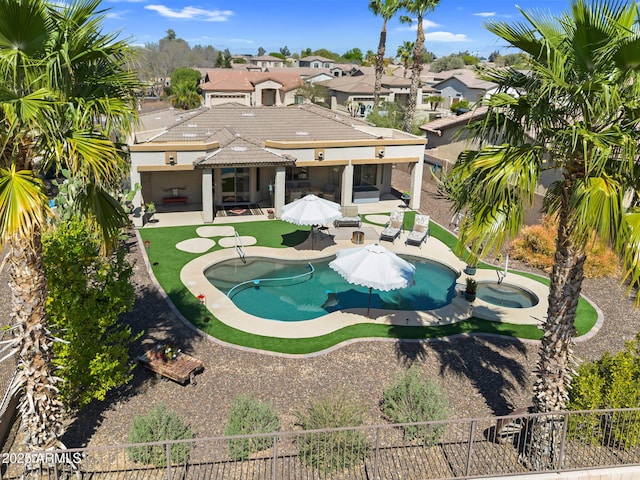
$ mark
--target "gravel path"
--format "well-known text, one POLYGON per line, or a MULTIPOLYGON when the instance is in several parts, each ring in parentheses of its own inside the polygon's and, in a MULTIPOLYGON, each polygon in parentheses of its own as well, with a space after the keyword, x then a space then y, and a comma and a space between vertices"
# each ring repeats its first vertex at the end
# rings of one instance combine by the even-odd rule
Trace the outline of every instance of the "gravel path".
MULTIPOLYGON (((249 393, 273 403, 279 413, 283 430, 296 429, 296 412, 307 407, 313 399, 332 393, 343 393, 362 405, 369 425, 384 422, 377 405, 383 390, 398 374, 415 362, 426 377, 439 379, 447 391, 457 418, 499 415, 529 403, 532 371, 537 358, 537 343, 485 336, 461 337, 423 342, 367 341, 357 342, 323 355, 294 359, 249 352, 221 345, 210 339, 196 334, 176 317, 151 282, 133 236, 130 240, 131 258, 135 263, 134 276, 137 298, 134 308, 126 317, 136 331, 145 332, 132 351, 132 359, 146 346, 170 337, 185 350, 203 360, 206 369, 197 378, 197 385, 182 386, 167 380, 158 380, 142 368, 136 368, 134 378, 130 385, 110 394, 105 401, 92 403, 73 420, 63 442, 69 447, 126 443, 131 422, 135 416, 162 402, 179 412, 189 423, 197 436, 213 436, 222 434, 232 398, 241 393, 249 393)), ((587 342, 577 344, 576 352, 583 359, 595 359, 605 351, 617 351, 640 330, 640 313, 617 280, 585 280, 583 293, 602 309, 606 320, 597 335, 587 342)), ((436 196, 434 183, 429 180, 424 183, 421 211, 429 214, 433 220, 446 227, 451 217, 448 205, 436 196)), ((399 191, 407 190, 409 176, 396 168, 394 175, 394 186, 399 191)), ((530 271, 514 261, 509 266, 530 271)))

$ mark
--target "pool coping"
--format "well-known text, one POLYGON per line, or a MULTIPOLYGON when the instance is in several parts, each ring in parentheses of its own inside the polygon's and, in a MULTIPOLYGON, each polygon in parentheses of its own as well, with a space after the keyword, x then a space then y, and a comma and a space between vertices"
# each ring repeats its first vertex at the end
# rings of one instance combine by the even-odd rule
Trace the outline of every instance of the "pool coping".
MULTIPOLYGON (((235 249, 221 250, 200 256, 185 265, 180 271, 180 280, 194 296, 204 295, 206 308, 220 321, 233 328, 251 334, 280 338, 311 338, 331 333, 347 326, 365 323, 425 327, 452 324, 474 317, 492 321, 518 324, 541 325, 548 311, 548 287, 542 283, 510 271, 502 282, 523 288, 535 294, 539 301, 537 305, 527 308, 507 308, 487 303, 478 298, 471 304, 463 298, 465 280, 464 263, 442 242, 430 236, 421 248, 404 245, 404 239, 409 232, 404 232, 402 237, 393 243, 383 242, 383 246, 396 253, 416 256, 443 263, 459 273, 456 289, 459 293, 450 304, 436 310, 424 311, 397 311, 372 308, 368 318, 364 308, 336 311, 315 319, 294 322, 265 319, 242 311, 222 292, 209 283, 204 274, 205 269, 220 261, 239 257, 235 249)), ((275 248, 253 246, 244 248, 246 256, 257 256, 278 259, 310 260, 329 257, 339 250, 354 246, 350 240, 338 240, 325 244, 316 242, 316 249, 311 249, 311 242, 307 240, 297 247, 275 248)), ((492 269, 478 269, 474 278, 480 282, 497 280, 500 272, 492 269)), ((365 243, 377 243, 370 240, 365 243)))

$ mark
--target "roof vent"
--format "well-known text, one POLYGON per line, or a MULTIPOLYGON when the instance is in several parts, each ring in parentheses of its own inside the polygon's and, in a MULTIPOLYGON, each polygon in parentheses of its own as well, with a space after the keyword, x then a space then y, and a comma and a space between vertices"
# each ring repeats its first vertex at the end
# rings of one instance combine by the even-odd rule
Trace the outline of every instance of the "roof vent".
POLYGON ((297 130, 296 135, 301 136, 308 136, 309 134, 309 132, 305 131, 298 131, 297 130))
POLYGON ((191 128, 197 128, 198 125, 196 124, 188 124, 188 127, 191 128))
POLYGON ((197 137, 197 134, 193 133, 187 133, 183 134, 183 137, 188 137, 190 138, 197 137))
POLYGON ((254 117, 255 115, 255 113, 251 112, 246 112, 242 113, 242 116, 245 117, 254 117))
POLYGON ((239 152, 243 152, 247 151, 247 147, 241 146, 235 146, 231 148, 232 151, 239 152))

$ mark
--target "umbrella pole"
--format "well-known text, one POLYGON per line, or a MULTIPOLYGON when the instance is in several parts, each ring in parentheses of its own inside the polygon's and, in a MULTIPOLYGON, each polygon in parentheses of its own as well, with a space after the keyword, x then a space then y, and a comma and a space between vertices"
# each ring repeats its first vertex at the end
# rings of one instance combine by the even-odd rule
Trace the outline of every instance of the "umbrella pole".
POLYGON ((372 291, 372 287, 370 287, 369 290, 368 304, 367 313, 367 317, 370 318, 370 307, 372 291))

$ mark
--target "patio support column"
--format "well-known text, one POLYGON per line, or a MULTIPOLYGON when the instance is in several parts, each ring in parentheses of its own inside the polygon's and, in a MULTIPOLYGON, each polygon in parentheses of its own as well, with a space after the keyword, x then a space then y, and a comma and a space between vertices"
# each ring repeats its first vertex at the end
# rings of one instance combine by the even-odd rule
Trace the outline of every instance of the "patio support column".
POLYGON ((274 198, 273 196, 275 213, 276 218, 280 218, 282 212, 282 208, 285 203, 285 186, 286 172, 284 166, 276 166, 275 171, 274 198))
POLYGON ((353 166, 350 162, 349 164, 345 166, 342 173, 341 188, 341 201, 342 205, 353 205, 353 174, 354 170, 353 166))
POLYGON ((207 168, 203 170, 202 181, 202 195, 203 217, 204 223, 211 223, 214 221, 213 188, 213 169, 207 168))
MULTIPOLYGON (((143 227, 143 217, 144 213, 142 208, 143 202, 142 191, 140 187, 136 192, 132 201, 134 208, 131 214, 133 219, 133 223, 135 227, 143 227)), ((141 174, 133 167, 131 167, 130 172, 130 188, 136 185, 142 185, 141 174)))
POLYGON ((415 210, 420 210, 420 204, 422 187, 424 162, 422 158, 421 160, 414 164, 411 173, 411 189, 410 193, 411 197, 409 207, 415 210))

